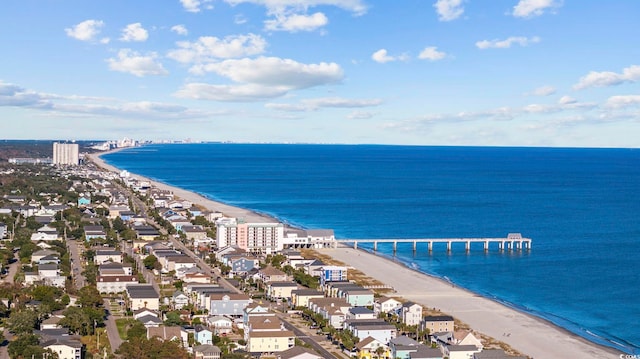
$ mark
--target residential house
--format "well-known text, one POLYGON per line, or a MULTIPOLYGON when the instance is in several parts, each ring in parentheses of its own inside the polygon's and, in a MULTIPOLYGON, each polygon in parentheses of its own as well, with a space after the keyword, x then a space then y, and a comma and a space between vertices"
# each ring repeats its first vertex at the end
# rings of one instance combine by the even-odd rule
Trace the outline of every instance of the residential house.
POLYGON ((325 359, 317 353, 310 349, 303 347, 293 347, 281 352, 276 355, 276 359, 325 359))
POLYGON ((150 315, 152 316, 159 317, 159 315, 157 311, 148 309, 144 307, 133 311, 133 318, 136 319, 146 316, 150 315))
POLYGON ((84 226, 84 230, 85 240, 88 241, 93 239, 106 238, 106 234, 104 230, 104 227, 100 225, 86 225, 88 226, 84 226))
POLYGON ((266 283, 269 282, 281 282, 288 281, 289 279, 288 275, 282 271, 278 269, 271 266, 268 266, 258 271, 259 279, 266 283))
POLYGON ((333 282, 342 282, 347 281, 348 271, 346 267, 342 266, 325 266, 320 269, 321 274, 320 278, 320 282, 323 287, 326 283, 333 282))
POLYGON ((163 325, 163 321, 158 317, 154 315, 146 315, 136 318, 136 320, 142 323, 147 329, 153 327, 158 327, 162 325, 163 325))
POLYGON ((315 313, 320 314, 322 318, 327 320, 329 324, 335 328, 342 328, 348 311, 353 307, 342 298, 323 298, 313 298, 308 300, 308 308, 315 313))
MULTIPOLYGON (((209 275, 204 273, 199 272, 195 273, 187 273, 182 277, 182 281, 185 283, 203 283, 201 284, 211 283, 212 279, 213 278, 209 275)), ((193 269, 198 267, 190 267, 188 268, 184 267, 180 267, 183 269, 193 269)))
POLYGON ((355 346, 356 358, 361 359, 384 358, 391 358, 391 352, 389 347, 385 344, 374 338, 370 336, 360 340, 355 346))
POLYGON ((448 345, 442 347, 443 355, 451 359, 472 359, 475 353, 482 352, 474 345, 448 345))
POLYGON ((390 313, 395 311, 402 306, 402 303, 396 299, 382 296, 374 300, 374 313, 377 315, 381 313, 390 313))
POLYGON ((138 239, 144 241, 152 241, 156 239, 156 238, 160 236, 160 232, 155 228, 151 226, 145 225, 136 225, 138 226, 133 226, 132 228, 136 233, 138 239))
POLYGON ((346 319, 376 319, 377 317, 373 311, 373 310, 369 309, 365 307, 353 307, 349 308, 346 314, 346 319))
POLYGON ((109 213, 108 217, 111 219, 115 219, 115 218, 119 217, 121 212, 130 212, 131 210, 128 206, 124 205, 112 205, 107 209, 109 209, 109 213))
POLYGON ((40 260, 45 257, 52 255, 58 255, 60 254, 56 251, 50 250, 46 250, 42 249, 44 250, 39 250, 32 253, 31 258, 31 262, 34 263, 39 263, 40 260))
POLYGON ((458 330, 453 333, 453 338, 454 344, 459 345, 473 345, 478 349, 482 350, 484 346, 480 340, 470 331, 466 330, 458 330))
POLYGON ((323 298, 325 297, 324 293, 316 290, 310 289, 299 289, 291 291, 292 298, 291 302, 293 307, 308 307, 309 300, 313 298, 323 298))
POLYGON ((131 276, 133 272, 132 273, 132 268, 130 264, 124 263, 107 262, 102 264, 98 266, 98 274, 101 276, 131 276))
POLYGON ((122 253, 114 248, 108 249, 96 249, 95 254, 94 260, 95 264, 100 265, 111 262, 112 263, 122 263, 122 253))
POLYGON ((321 261, 322 260, 317 259, 313 261, 312 262, 305 265, 305 270, 307 274, 312 276, 319 277, 322 275, 322 268, 326 266, 326 264, 321 261))
POLYGON ((182 328, 178 326, 163 326, 156 327, 151 327, 147 328, 147 338, 150 339, 156 337, 164 341, 176 341, 180 343, 184 343, 182 332, 182 328))
POLYGON ((151 284, 131 284, 126 286, 126 292, 129 302, 129 308, 132 310, 136 310, 142 308, 147 308, 153 310, 159 310, 159 295, 151 284))
POLYGON ((86 206, 91 204, 91 198, 92 197, 83 195, 84 196, 80 196, 77 201, 78 206, 86 206))
POLYGON ((293 282, 271 282, 267 284, 266 292, 265 293, 267 298, 271 300, 278 299, 284 299, 290 301, 292 296, 292 291, 297 289, 298 287, 297 283, 293 282))
POLYGON ((233 328, 233 322, 229 318, 222 316, 208 316, 207 321, 208 325, 213 328, 213 334, 219 336, 223 336, 227 335, 231 333, 233 328))
POLYGON ((118 293, 125 292, 128 285, 134 285, 139 283, 137 276, 123 275, 116 275, 102 276, 100 275, 96 277, 96 287, 100 293, 118 293))
POLYGON ((53 241, 60 240, 60 238, 56 229, 52 227, 45 225, 37 230, 36 232, 31 235, 31 241, 37 242, 40 241, 53 241))
POLYGON ((55 338, 39 343, 42 348, 50 350, 57 354, 59 359, 82 359, 82 352, 83 344, 78 340, 71 338, 55 338))
POLYGON ((186 235, 187 239, 192 240, 203 240, 207 238, 207 232, 202 225, 184 225, 181 227, 181 231, 186 235))
POLYGON ((238 256, 236 255, 227 255, 227 257, 230 257, 227 262, 227 265, 231 267, 230 273, 236 275, 242 275, 246 273, 255 268, 259 268, 259 262, 258 258, 254 257, 250 257, 246 255, 242 255, 238 256))
POLYGON ((7 234, 7 225, 5 223, 1 222, 0 223, 0 240, 5 238, 7 234))
POLYGON ((295 345, 295 335, 292 331, 284 330, 278 331, 264 331, 251 333, 249 340, 247 342, 247 351, 254 353, 271 353, 280 352, 289 349, 295 345))
POLYGON ((247 324, 244 328, 244 339, 247 340, 255 333, 260 332, 276 332, 284 330, 283 324, 273 312, 271 312, 266 315, 256 316, 250 317, 247 324))
POLYGON ((391 350, 391 357, 401 359, 410 359, 410 354, 415 353, 422 344, 415 340, 410 338, 404 335, 396 337, 390 340, 388 344, 391 350))
POLYGON ((421 330, 427 330, 431 333, 446 332, 454 332, 454 318, 451 316, 441 315, 443 316, 428 316, 423 318, 421 325, 421 330))
POLYGON ((210 314, 217 315, 238 316, 242 316, 244 308, 252 301, 250 297, 245 294, 223 293, 209 295, 210 304, 208 309, 210 314))
POLYGON ((345 298, 352 306, 372 306, 374 301, 374 294, 371 290, 362 288, 348 288, 341 291, 341 296, 345 298))
POLYGON ((194 335, 196 342, 200 343, 201 344, 212 344, 213 332, 208 328, 200 324, 196 325, 195 326, 195 335, 194 335))
POLYGON ((276 355, 276 359, 322 359, 324 358, 312 350, 304 347, 299 346, 295 346, 291 348, 281 352, 276 355))
POLYGON ((172 306, 173 304, 173 308, 178 310, 181 309, 189 303, 189 297, 186 295, 181 291, 176 291, 172 296, 171 301, 172 306))
POLYGON ((381 319, 365 319, 363 320, 345 320, 343 327, 343 329, 347 329, 351 331, 355 337, 361 338, 372 337, 383 343, 387 343, 397 335, 397 330, 395 326, 381 319))
POLYGON ((219 347, 209 344, 204 344, 202 345, 198 345, 193 347, 194 359, 221 359, 221 351, 219 347))
POLYGON ((243 319, 242 323, 243 325, 243 329, 249 327, 249 319, 256 317, 270 317, 276 315, 266 306, 265 306, 260 302, 253 302, 246 306, 243 311, 243 319))
POLYGON ((422 311, 423 309, 421 305, 411 302, 405 302, 401 307, 399 311, 399 315, 403 323, 408 326, 419 325, 422 319, 422 311))

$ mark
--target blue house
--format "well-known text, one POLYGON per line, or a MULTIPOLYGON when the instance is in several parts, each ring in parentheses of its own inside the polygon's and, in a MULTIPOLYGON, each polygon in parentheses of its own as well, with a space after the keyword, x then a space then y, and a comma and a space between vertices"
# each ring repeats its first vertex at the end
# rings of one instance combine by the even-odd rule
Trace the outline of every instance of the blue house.
POLYGON ((80 198, 79 196, 77 203, 78 201, 78 206, 85 206, 90 204, 91 202, 91 198, 87 196, 81 196, 80 198))
POLYGON ((195 339, 198 343, 203 344, 212 344, 212 339, 213 333, 206 327, 202 325, 199 324, 195 326, 195 339))

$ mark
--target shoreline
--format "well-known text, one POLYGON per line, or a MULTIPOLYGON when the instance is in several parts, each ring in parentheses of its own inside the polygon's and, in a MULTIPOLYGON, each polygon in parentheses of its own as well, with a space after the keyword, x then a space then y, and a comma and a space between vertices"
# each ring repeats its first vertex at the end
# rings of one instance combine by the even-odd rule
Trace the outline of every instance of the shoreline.
MULTIPOLYGON (((515 349, 532 358, 558 358, 577 357, 600 358, 617 358, 622 352, 614 348, 591 341, 548 320, 518 308, 458 286, 441 278, 412 268, 398 261, 363 250, 355 250, 343 246, 336 249, 315 249, 320 253, 326 254, 386 284, 393 283, 397 291, 394 295, 420 304, 429 308, 437 308, 444 313, 452 316, 470 326, 474 330, 506 343, 515 349), (415 292, 415 288, 422 288, 418 283, 429 289, 429 294, 415 292), (505 338, 505 332, 510 334, 505 338)), ((159 189, 172 191, 176 197, 190 201, 195 205, 230 216, 254 222, 282 222, 275 217, 242 208, 229 205, 213 200, 195 192, 187 190, 136 174, 130 173, 134 178, 147 181, 159 189)), ((87 154, 87 158, 99 167, 119 174, 122 170, 105 162, 100 156, 124 150, 117 149, 109 151, 87 154)))

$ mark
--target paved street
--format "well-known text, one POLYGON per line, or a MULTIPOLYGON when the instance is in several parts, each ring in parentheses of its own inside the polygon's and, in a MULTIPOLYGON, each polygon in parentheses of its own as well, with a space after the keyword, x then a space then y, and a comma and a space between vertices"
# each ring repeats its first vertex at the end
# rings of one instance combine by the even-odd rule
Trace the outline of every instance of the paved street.
POLYGON ((84 248, 82 241, 73 240, 67 239, 66 242, 69 253, 70 253, 71 269, 73 281, 77 289, 83 288, 86 284, 86 279, 82 273, 83 272, 83 268, 82 264, 84 259, 82 257, 81 252, 84 248))
MULTIPOLYGON (((114 316, 108 311, 107 316, 105 323, 108 337, 112 352, 118 349, 123 342, 119 335, 115 321, 116 317, 114 316)), ((110 306, 109 299, 104 299, 104 305, 107 310, 110 306)))

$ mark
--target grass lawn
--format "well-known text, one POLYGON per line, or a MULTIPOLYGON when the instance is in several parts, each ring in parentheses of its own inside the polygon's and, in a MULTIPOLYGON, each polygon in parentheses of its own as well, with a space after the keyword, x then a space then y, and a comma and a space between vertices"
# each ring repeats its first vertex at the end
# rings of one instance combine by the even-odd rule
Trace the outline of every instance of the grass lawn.
POLYGON ((127 330, 129 329, 129 325, 135 322, 135 320, 131 318, 119 318, 121 319, 116 319, 116 324, 119 335, 122 340, 127 340, 127 330))

